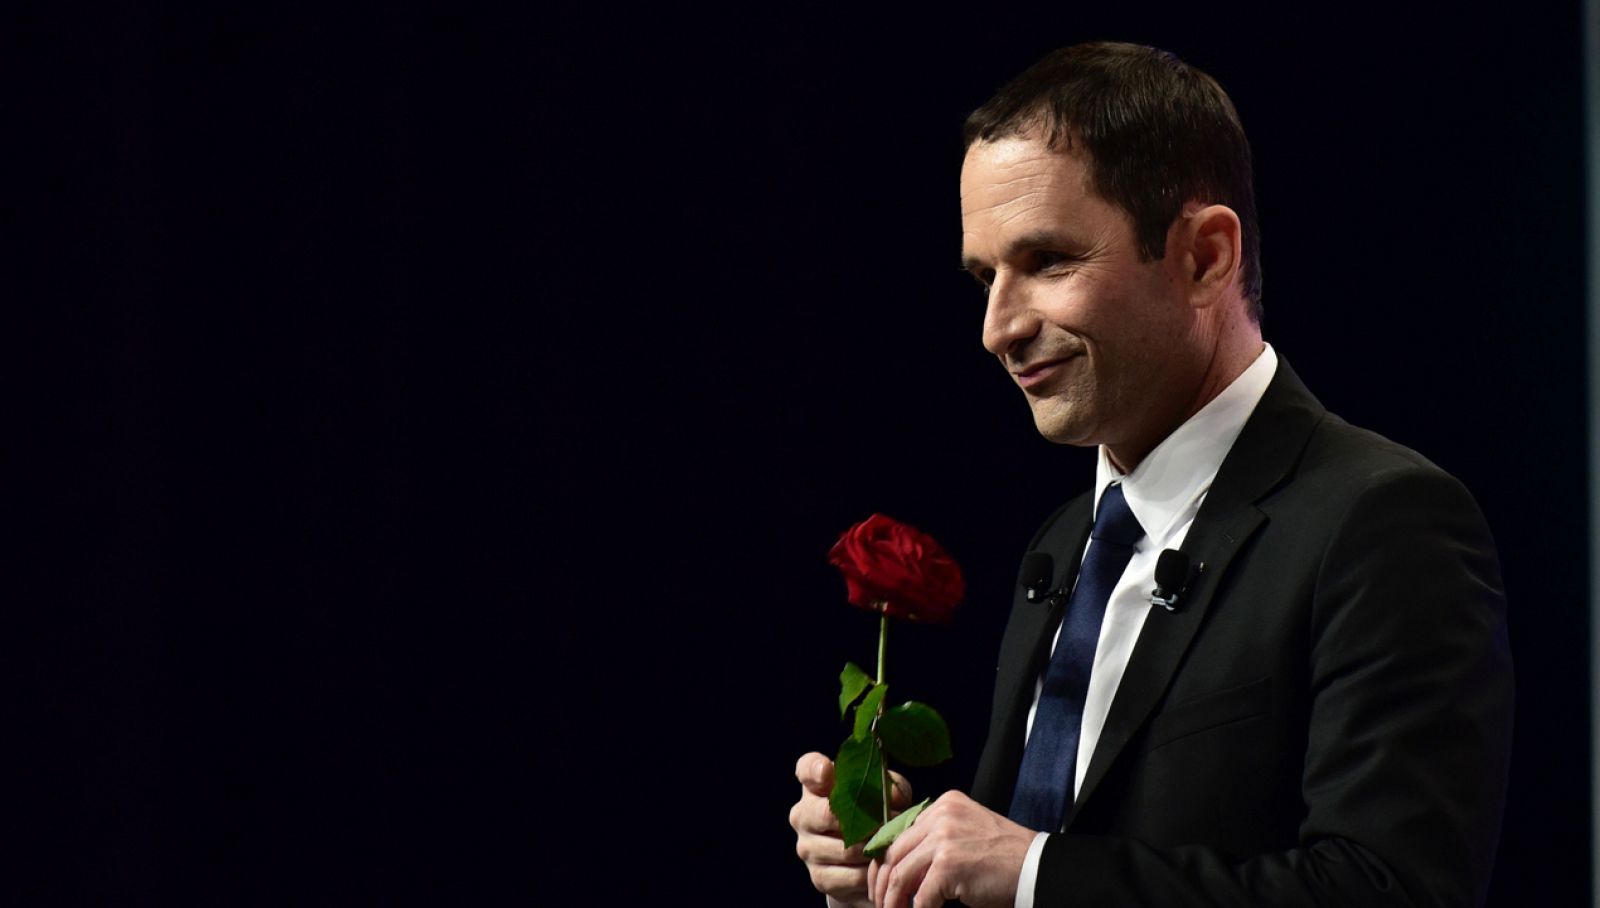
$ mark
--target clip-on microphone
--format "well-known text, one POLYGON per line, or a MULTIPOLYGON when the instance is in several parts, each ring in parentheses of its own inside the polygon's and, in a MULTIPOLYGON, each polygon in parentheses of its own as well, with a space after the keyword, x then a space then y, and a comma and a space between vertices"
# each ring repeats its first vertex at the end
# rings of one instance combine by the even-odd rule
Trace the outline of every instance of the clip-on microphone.
POLYGON ((1019 584, 1024 588, 1027 601, 1034 603, 1046 602, 1051 595, 1050 587, 1053 576, 1053 559, 1049 554, 1041 551, 1032 551, 1024 555, 1019 575, 1019 584))
POLYGON ((1168 549, 1162 551, 1159 556, 1154 575, 1156 586, 1150 596, 1151 604, 1160 606, 1169 612, 1176 611, 1178 603, 1193 577, 1204 570, 1205 566, 1203 562, 1192 570, 1188 556, 1179 550, 1168 549))

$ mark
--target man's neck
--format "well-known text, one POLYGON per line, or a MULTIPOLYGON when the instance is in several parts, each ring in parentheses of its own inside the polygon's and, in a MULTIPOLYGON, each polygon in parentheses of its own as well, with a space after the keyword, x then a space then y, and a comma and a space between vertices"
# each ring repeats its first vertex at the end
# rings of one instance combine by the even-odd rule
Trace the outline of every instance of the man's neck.
POLYGON ((1176 416, 1163 421, 1158 429, 1147 437, 1108 444, 1104 447, 1112 464, 1122 474, 1131 473, 1147 455, 1172 433, 1212 401, 1239 377, 1260 355, 1265 348, 1258 327, 1252 323, 1247 331, 1225 343, 1219 343, 1187 402, 1176 411, 1176 416))

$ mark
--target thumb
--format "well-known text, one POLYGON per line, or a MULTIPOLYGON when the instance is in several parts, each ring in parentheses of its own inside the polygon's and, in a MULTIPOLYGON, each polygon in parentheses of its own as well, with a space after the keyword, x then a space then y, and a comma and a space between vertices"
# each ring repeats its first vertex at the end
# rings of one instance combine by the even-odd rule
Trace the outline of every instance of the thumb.
POLYGON ((834 783, 834 762, 820 753, 812 752, 803 756, 797 761, 795 773, 797 779, 809 793, 819 796, 826 796, 830 794, 834 783))
POLYGON ((914 803, 912 787, 909 781, 900 773, 890 770, 892 784, 891 807, 897 810, 902 810, 909 807, 914 803))

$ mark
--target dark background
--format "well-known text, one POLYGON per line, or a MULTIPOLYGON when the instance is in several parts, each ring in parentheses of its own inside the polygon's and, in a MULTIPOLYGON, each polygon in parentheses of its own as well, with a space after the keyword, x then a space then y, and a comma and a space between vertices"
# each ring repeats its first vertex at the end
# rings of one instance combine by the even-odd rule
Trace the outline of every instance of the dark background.
POLYGON ((880 510, 934 532, 967 568, 972 596, 954 628, 897 628, 889 648, 897 692, 939 705, 956 731, 955 763, 916 778, 924 793, 966 785, 981 745, 996 647, 1018 555, 1039 519, 1091 481, 1092 457, 1040 441, 1019 395, 977 342, 983 301, 957 268, 959 124, 993 89, 1052 47, 1104 37, 1164 46, 1216 76, 1233 96, 1254 144, 1263 236, 1267 337, 1332 410, 1422 451, 1473 488, 1501 542, 1519 684, 1516 765, 1491 904, 1580 903, 1590 875, 1580 8, 1556 3, 1425 16, 1392 5, 1258 16, 1031 6, 963 15, 564 13, 518 17, 384 5, 313 13, 27 7, 5 14, 25 49, 8 64, 21 164, 10 172, 11 376, 22 405, 12 443, 23 590, 8 611, 21 873, 1 883, 16 900, 79 903, 405 902, 441 898, 815 905, 786 824, 796 756, 842 737, 830 704, 838 665, 872 658, 873 618, 849 608, 823 553, 844 526, 880 510))

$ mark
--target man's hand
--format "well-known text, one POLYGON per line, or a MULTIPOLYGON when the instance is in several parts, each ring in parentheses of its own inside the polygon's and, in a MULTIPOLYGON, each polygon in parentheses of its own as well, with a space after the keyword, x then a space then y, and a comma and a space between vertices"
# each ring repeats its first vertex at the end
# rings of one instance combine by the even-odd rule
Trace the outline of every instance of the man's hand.
POLYGON ((868 885, 877 908, 939 908, 949 898, 975 908, 1009 908, 1014 904, 1017 884, 1025 856, 1037 833, 987 809, 960 792, 950 791, 931 804, 891 846, 881 862, 870 866, 868 885))
MULTIPOLYGON (((827 801, 834 783, 834 763, 820 753, 809 753, 798 760, 795 773, 802 786, 801 798, 790 811, 790 823, 797 833, 797 853, 806 864, 814 886, 829 897, 830 904, 869 905, 868 896, 867 860, 862 853, 861 844, 846 849, 840 836, 838 823, 827 801)), ((910 784, 897 773, 891 773, 893 784, 891 807, 896 813, 911 804, 910 784)))

